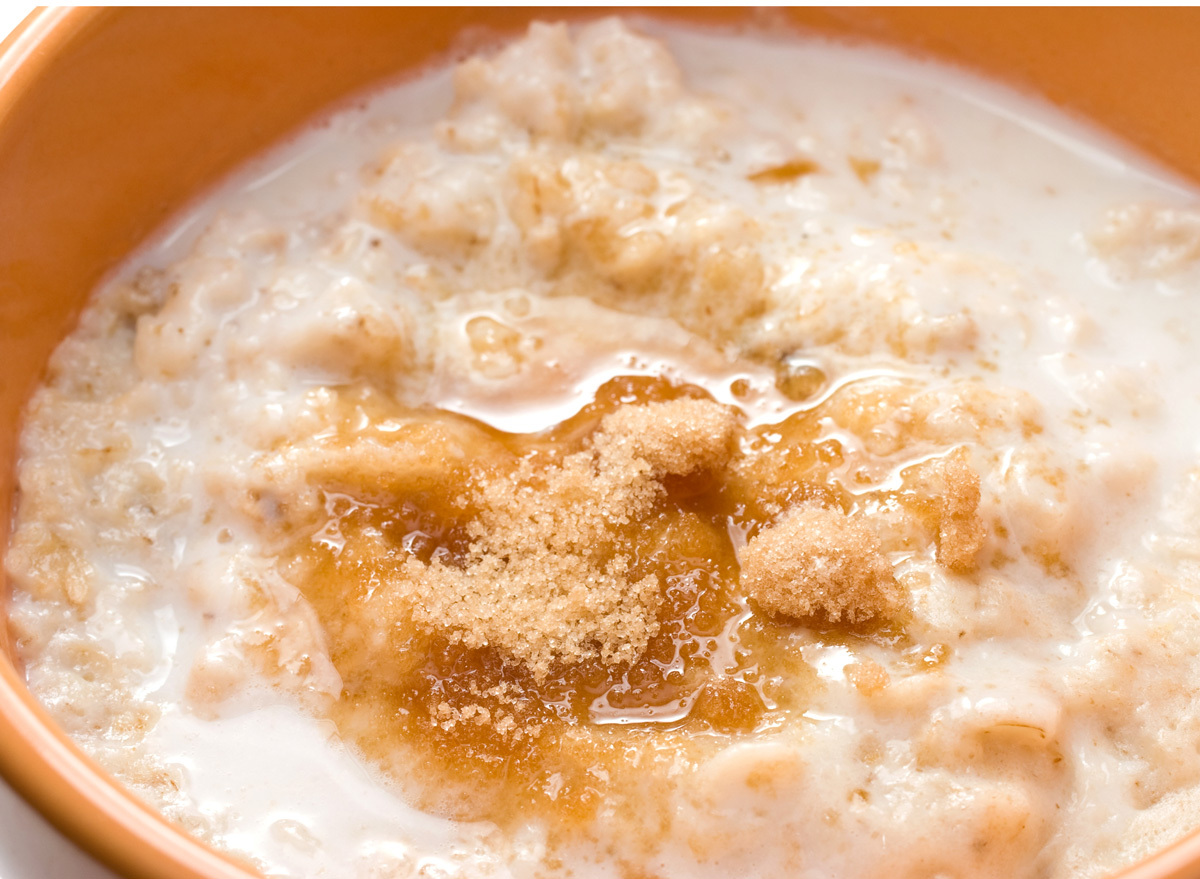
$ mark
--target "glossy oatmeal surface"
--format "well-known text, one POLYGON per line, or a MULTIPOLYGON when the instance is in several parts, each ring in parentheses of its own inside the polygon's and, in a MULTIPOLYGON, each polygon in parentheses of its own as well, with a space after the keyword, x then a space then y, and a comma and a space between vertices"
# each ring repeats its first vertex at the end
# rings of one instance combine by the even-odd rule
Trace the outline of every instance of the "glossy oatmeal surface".
POLYGON ((250 167, 180 219, 104 284, 54 358, 24 420, 17 520, 5 564, 15 588, 10 618, 31 689, 93 758, 176 823, 275 876, 886 877, 1100 877, 1200 825, 1200 709, 1192 688, 1200 672, 1199 370, 1192 355, 1200 268, 1200 209, 1193 193, 1077 123, 961 74, 865 48, 606 20, 571 28, 551 23, 341 111, 250 167))

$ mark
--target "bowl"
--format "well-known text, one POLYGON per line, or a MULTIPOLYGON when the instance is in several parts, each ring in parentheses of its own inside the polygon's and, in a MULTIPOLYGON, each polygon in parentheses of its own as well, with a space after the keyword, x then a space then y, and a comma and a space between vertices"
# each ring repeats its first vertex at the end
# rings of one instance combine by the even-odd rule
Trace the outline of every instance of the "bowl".
MULTIPOLYGON (((594 16, 597 10, 542 9, 126 8, 35 11, 0 47, 0 348, 6 355, 0 386, 0 535, 7 546, 20 412, 52 353, 97 281, 164 220, 219 177, 320 110, 376 82, 418 67, 448 51, 466 30, 517 31, 530 19, 594 16)), ((804 28, 846 39, 880 42, 950 61, 1047 97, 1067 110, 1094 120, 1184 174, 1200 178, 1200 109, 1179 104, 1178 96, 1200 94, 1200 11, 1179 9, 807 9, 756 15, 743 10, 706 9, 662 11, 711 24, 804 28)), ((26 689, 6 632, 0 631, 0 774, 62 832, 108 866, 131 879, 255 879, 255 872, 179 832, 108 778, 56 727, 26 689)), ((1200 875, 1200 833, 1194 833, 1121 874, 1122 879, 1177 879, 1200 875)))

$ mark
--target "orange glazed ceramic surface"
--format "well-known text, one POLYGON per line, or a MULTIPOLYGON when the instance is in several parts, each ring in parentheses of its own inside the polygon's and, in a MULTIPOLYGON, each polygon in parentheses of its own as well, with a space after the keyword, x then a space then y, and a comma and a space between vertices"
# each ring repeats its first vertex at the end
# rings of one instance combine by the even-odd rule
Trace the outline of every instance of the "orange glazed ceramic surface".
MULTIPOLYGON (((168 216, 228 170, 332 102, 387 76, 417 67, 449 48, 467 26, 515 31, 531 18, 576 17, 576 10, 155 10, 40 11, 6 42, 0 61, 0 190, 6 210, 0 215, 0 329, 8 355, 0 392, 7 429, 0 433, 0 527, 7 534, 19 413, 47 360, 98 279, 168 216)), ((1193 146, 1200 137, 1200 114, 1180 105, 1175 96, 1197 94, 1200 72, 1191 62, 1200 46, 1200 15, 1191 11, 1089 10, 863 10, 796 11, 795 23, 843 36, 878 40, 941 57, 1042 92, 1056 102, 1091 117, 1188 174, 1200 172, 1193 146)), ((252 874, 184 836, 97 773, 78 749, 54 729, 27 692, 17 669, 0 663, 0 768, 11 783, 72 838, 117 870, 133 877, 232 877, 252 874)), ((1124 874, 1139 877, 1200 876, 1200 841, 1193 835, 1124 874)), ((734 24, 745 17, 736 11, 695 12, 702 21, 734 24)))

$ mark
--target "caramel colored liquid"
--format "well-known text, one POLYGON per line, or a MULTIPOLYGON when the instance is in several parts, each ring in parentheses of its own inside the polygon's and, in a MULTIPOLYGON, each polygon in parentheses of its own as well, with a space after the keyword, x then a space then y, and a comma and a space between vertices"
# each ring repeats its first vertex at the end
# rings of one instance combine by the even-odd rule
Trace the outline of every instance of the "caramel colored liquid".
MULTIPOLYGON (((653 378, 612 380, 579 415, 541 435, 507 435, 459 415, 419 412, 423 439, 451 437, 468 451, 405 484, 395 473, 343 472, 322 487, 323 514, 301 530, 283 568, 315 607, 345 689, 331 713, 343 735, 383 768, 423 807, 461 818, 516 822, 538 813, 552 814, 555 823, 618 814, 623 798, 645 798, 676 767, 718 750, 732 738, 779 727, 802 715, 822 684, 800 654, 803 643, 872 643, 907 649, 912 646, 897 625, 831 626, 770 617, 739 591, 737 546, 784 509, 809 500, 847 510, 901 504, 906 488, 880 487, 875 475, 893 471, 895 465, 857 451, 849 454, 823 424, 837 415, 836 395, 777 424, 740 431, 733 460, 720 472, 667 479, 651 513, 619 526, 618 540, 634 559, 631 579, 654 576, 661 591, 657 632, 636 661, 612 665, 595 660, 561 665, 543 681, 493 647, 467 647, 444 634, 407 624, 385 597, 386 584, 407 558, 461 565, 470 542, 466 525, 476 514, 466 485, 481 473, 499 472, 524 459, 547 465, 583 448, 604 416, 622 406, 703 394, 653 378)), ((356 402, 344 421, 360 440, 365 432, 384 445, 404 437, 387 405, 374 400, 356 402)))

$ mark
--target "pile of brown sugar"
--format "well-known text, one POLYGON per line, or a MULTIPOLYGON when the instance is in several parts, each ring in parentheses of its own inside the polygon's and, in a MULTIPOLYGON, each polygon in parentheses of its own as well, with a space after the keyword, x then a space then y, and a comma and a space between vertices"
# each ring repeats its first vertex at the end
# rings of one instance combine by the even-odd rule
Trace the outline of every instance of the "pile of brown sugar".
POLYGON ((821 617, 830 622, 862 623, 894 612, 901 604, 901 593, 878 537, 865 524, 838 511, 807 504, 789 511, 776 525, 767 528, 750 540, 743 554, 741 582, 746 591, 768 612, 799 619, 821 617))
POLYGON ((596 660, 609 665, 635 661, 657 631, 661 589, 658 577, 633 575, 637 527, 666 495, 662 480, 721 468, 732 454, 735 419, 729 410, 711 401, 687 398, 620 408, 605 417, 586 448, 541 468, 523 459, 514 471, 477 478, 468 504, 480 512, 467 526, 470 542, 466 557, 455 561, 406 559, 389 587, 411 610, 413 623, 471 648, 492 647, 524 665, 536 680, 543 680, 558 666, 596 660))

